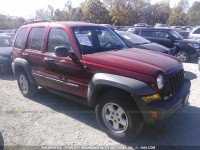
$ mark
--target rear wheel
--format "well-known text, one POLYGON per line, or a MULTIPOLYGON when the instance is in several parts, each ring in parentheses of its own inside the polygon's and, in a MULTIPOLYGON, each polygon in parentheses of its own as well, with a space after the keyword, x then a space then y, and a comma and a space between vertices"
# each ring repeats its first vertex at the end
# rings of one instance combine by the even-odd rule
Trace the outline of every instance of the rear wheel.
POLYGON ((182 61, 182 62, 186 62, 190 60, 190 57, 188 53, 184 50, 181 50, 179 51, 174 55, 182 61))
POLYGON ((105 132, 111 137, 119 141, 127 141, 132 139, 136 137, 140 132, 143 127, 144 123, 143 119, 140 112, 139 111, 136 106, 135 106, 129 101, 131 100, 128 96, 123 93, 114 92, 110 92, 105 94, 100 98, 95 110, 97 119, 100 125, 105 132))
POLYGON ((21 92, 25 97, 31 97, 35 95, 38 89, 39 88, 35 85, 30 83, 30 82, 25 72, 23 71, 19 73, 18 78, 18 85, 21 92))

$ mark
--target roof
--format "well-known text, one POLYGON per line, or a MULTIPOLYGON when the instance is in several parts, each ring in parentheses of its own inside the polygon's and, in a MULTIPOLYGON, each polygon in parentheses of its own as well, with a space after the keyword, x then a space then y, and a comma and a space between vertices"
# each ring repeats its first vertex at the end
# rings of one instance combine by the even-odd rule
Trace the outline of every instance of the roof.
POLYGON ((146 28, 142 27, 144 28, 135 28, 135 30, 153 30, 151 31, 156 30, 163 30, 161 31, 166 30, 164 31, 174 30, 170 28, 146 28))
POLYGON ((25 24, 25 26, 29 25, 33 26, 42 25, 47 25, 58 24, 65 25, 69 27, 73 27, 86 26, 102 26, 104 25, 100 25, 92 23, 81 22, 69 21, 55 22, 46 22, 40 21, 42 22, 37 22, 33 23, 35 22, 31 23, 32 22, 25 24))
POLYGON ((80 22, 69 21, 65 21, 63 22, 57 22, 55 23, 66 25, 69 27, 73 27, 84 26, 102 26, 104 25, 100 25, 92 23, 80 22))

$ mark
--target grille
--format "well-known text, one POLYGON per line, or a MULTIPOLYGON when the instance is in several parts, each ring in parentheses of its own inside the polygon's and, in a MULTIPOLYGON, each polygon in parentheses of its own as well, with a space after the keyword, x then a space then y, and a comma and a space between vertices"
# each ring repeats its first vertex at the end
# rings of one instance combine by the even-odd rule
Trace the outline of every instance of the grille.
POLYGON ((167 76, 166 82, 167 80, 167 85, 165 89, 162 93, 163 94, 161 94, 164 99, 165 100, 166 100, 177 93, 183 85, 184 81, 184 71, 182 68, 181 70, 177 72, 178 73, 172 75, 168 77, 167 76))

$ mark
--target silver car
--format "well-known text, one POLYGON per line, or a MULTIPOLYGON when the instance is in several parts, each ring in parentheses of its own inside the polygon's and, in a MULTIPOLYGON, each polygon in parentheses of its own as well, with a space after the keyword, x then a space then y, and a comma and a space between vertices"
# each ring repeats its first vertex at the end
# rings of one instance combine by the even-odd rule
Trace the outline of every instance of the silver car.
POLYGON ((191 39, 200 41, 200 27, 198 27, 194 29, 190 32, 189 37, 191 39))

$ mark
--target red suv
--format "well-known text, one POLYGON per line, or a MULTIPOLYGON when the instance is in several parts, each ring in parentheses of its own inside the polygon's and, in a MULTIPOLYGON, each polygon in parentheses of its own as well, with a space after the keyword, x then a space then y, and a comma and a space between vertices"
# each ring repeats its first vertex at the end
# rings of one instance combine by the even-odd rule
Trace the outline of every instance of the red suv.
POLYGON ((165 54, 133 48, 129 49, 123 40, 111 28, 90 23, 74 22, 44 22, 42 23, 27 23, 20 28, 15 38, 11 54, 13 62, 12 67, 15 74, 18 78, 18 85, 21 92, 24 96, 29 97, 35 95, 39 86, 46 89, 50 92, 59 95, 68 99, 88 105, 95 108, 96 116, 99 123, 103 129, 108 135, 117 140, 122 141, 131 139, 137 136, 143 127, 143 123, 155 123, 156 121, 165 119, 185 104, 188 100, 190 92, 190 81, 184 78, 184 70, 181 61, 174 57, 165 54))

